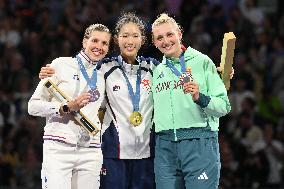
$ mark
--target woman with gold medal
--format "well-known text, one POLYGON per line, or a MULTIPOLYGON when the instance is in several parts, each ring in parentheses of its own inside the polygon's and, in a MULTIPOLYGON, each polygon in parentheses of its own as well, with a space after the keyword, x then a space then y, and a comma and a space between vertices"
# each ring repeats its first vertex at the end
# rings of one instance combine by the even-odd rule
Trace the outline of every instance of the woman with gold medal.
MULTIPOLYGON (((116 57, 105 59, 97 69, 104 73, 105 85, 105 101, 104 105, 106 109, 102 126, 104 133, 102 137, 103 164, 101 172, 101 189, 155 189, 154 175, 153 150, 154 145, 153 116, 153 101, 151 89, 152 72, 154 65, 159 63, 155 60, 138 56, 138 52, 145 41, 145 27, 143 22, 135 15, 131 13, 126 13, 120 17, 116 24, 115 31, 115 42, 119 47, 120 55, 116 57)), ((40 79, 44 76, 50 76, 49 72, 53 72, 47 67, 43 67, 40 74, 40 79)))
POLYGON ((155 189, 153 161, 153 148, 154 137, 152 129, 153 125, 153 104, 151 88, 152 72, 154 66, 153 62, 158 63, 157 61, 139 56, 138 53, 145 40, 145 27, 143 22, 135 15, 131 13, 126 13, 119 18, 116 24, 114 38, 115 42, 119 47, 120 55, 109 60, 105 60, 101 68, 105 72, 106 90, 106 111, 103 123, 107 128, 103 136, 103 150, 104 160, 102 169, 101 184, 101 188, 106 189, 111 189, 115 188, 120 189, 146 189, 155 189))

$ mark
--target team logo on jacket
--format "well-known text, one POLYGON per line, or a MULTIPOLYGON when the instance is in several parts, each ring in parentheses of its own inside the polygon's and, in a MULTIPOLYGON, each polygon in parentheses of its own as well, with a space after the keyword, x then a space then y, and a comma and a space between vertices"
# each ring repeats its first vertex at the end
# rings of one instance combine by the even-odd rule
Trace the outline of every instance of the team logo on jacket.
POLYGON ((79 80, 79 75, 78 74, 74 74, 73 77, 74 80, 79 80))
POLYGON ((164 73, 162 71, 157 78, 158 79, 162 79, 164 77, 164 73))
POLYGON ((113 91, 119 91, 120 90, 120 86, 116 85, 113 86, 113 91))
POLYGON ((141 82, 141 83, 148 93, 152 92, 151 91, 151 87, 150 80, 148 79, 143 79, 141 82))
POLYGON ((100 174, 104 176, 107 174, 107 169, 105 168, 101 168, 100 174))

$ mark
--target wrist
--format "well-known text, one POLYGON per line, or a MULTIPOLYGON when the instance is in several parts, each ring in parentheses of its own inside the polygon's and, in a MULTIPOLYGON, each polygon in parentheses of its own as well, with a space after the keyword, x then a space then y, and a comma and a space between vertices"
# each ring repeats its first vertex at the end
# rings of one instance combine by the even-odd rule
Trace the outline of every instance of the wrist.
POLYGON ((68 107, 70 112, 75 111, 76 111, 76 106, 75 101, 68 101, 67 104, 68 107))
POLYGON ((68 103, 63 103, 65 104, 62 104, 59 110, 61 115, 68 114, 70 113, 70 109, 68 105, 68 103))
POLYGON ((195 102, 199 100, 199 93, 195 94, 193 96, 193 101, 195 102))
POLYGON ((194 102, 200 106, 202 107, 200 108, 204 108, 207 107, 211 99, 209 96, 205 95, 204 94, 199 92, 199 95, 197 96, 199 96, 197 100, 195 101, 194 102))

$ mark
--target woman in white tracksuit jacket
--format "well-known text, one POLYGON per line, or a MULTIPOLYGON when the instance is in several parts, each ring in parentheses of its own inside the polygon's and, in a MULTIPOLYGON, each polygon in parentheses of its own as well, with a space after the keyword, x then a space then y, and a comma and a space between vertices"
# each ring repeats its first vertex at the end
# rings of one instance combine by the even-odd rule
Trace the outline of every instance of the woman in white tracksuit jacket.
POLYGON ((101 72, 96 69, 96 63, 100 60, 105 57, 109 49, 110 33, 106 26, 99 24, 89 26, 86 30, 83 40, 83 50, 74 57, 59 57, 52 61, 51 66, 56 73, 50 78, 44 79, 40 81, 36 89, 29 102, 28 107, 29 114, 36 116, 46 117, 46 125, 44 129, 43 159, 41 175, 42 181, 42 188, 57 189, 99 189, 99 177, 102 163, 101 136, 100 132, 94 136, 91 135, 75 121, 70 112, 80 110, 94 125, 99 126, 100 122, 97 114, 104 96, 105 86, 104 79, 101 72), (53 97, 52 97, 44 86, 47 79, 51 80, 72 100, 64 104, 59 102, 53 97), (94 93, 89 89, 93 89, 94 93))

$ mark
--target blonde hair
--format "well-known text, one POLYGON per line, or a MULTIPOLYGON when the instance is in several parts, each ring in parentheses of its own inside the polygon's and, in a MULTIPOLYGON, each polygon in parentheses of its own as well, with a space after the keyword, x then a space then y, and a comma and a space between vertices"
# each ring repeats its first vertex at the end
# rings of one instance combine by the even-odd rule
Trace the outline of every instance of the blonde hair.
POLYGON ((178 23, 177 23, 175 19, 171 17, 167 14, 166 13, 162 13, 162 15, 161 13, 153 23, 152 26, 152 31, 153 29, 153 28, 162 24, 167 23, 173 24, 178 30, 182 31, 182 29, 178 23))
POLYGON ((110 31, 105 25, 101 24, 93 24, 89 26, 88 25, 88 29, 87 27, 84 34, 84 38, 83 36, 84 39, 89 39, 91 37, 91 33, 94 31, 105 32, 111 35, 110 31))

